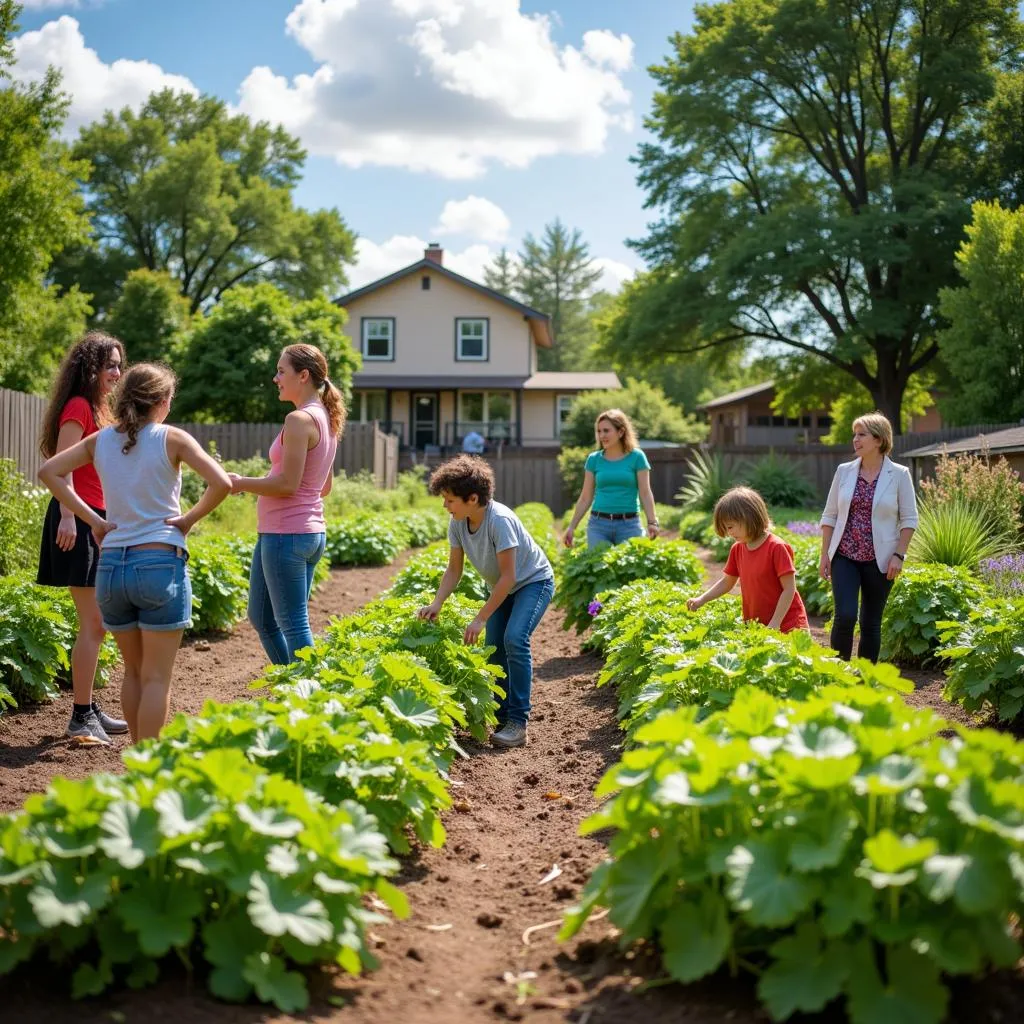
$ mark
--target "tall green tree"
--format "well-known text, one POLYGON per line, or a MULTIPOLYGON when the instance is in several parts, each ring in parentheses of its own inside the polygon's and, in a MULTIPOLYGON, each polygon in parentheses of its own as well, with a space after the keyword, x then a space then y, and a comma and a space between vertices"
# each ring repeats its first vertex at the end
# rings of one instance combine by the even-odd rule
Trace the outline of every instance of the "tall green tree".
POLYGON ((484 283, 489 287, 508 296, 513 296, 517 295, 518 273, 518 268, 513 257, 505 246, 496 254, 489 265, 484 268, 484 283))
POLYGON ((9 70, 13 60, 10 40, 17 29, 16 20, 20 7, 11 0, 0 0, 0 386, 43 392, 65 345, 83 325, 88 299, 75 288, 65 299, 46 286, 45 277, 56 254, 64 247, 84 239, 89 228, 76 182, 87 175, 89 165, 73 159, 58 137, 66 116, 67 98, 60 90, 60 76, 51 68, 41 82, 27 88, 11 83, 9 70))
POLYGON ((324 297, 298 301, 270 283, 234 288, 194 326, 182 356, 184 370, 173 413, 181 421, 194 420, 218 422, 274 422, 282 419, 285 412, 273 383, 278 357, 284 346, 297 343, 310 343, 321 349, 327 360, 332 381, 349 401, 352 377, 362 362, 343 330, 346 313, 324 297))
POLYGON ((876 406, 898 424, 904 393, 912 376, 937 358, 937 291, 954 280, 953 257, 969 215, 969 202, 992 186, 982 178, 985 122, 999 74, 1016 74, 1024 38, 1015 0, 939 0, 925 5, 893 0, 728 0, 699 7, 693 32, 674 36, 672 55, 651 71, 659 87, 647 125, 657 139, 640 147, 639 182, 663 217, 636 246, 653 269, 643 282, 666 315, 644 333, 622 330, 650 360, 689 355, 738 342, 789 347, 843 371, 866 388, 876 406))
POLYGON ((165 91, 154 93, 138 113, 126 108, 83 128, 73 154, 94 167, 86 194, 97 246, 91 254, 76 253, 65 273, 84 273, 90 279, 116 283, 128 266, 169 272, 176 279, 193 312, 217 300, 235 285, 272 282, 300 299, 337 292, 345 282, 344 264, 353 261, 355 238, 335 209, 310 212, 295 205, 293 193, 306 157, 297 140, 278 127, 230 113, 222 100, 165 91))
POLYGON ((132 362, 153 361, 175 364, 180 362, 181 350, 186 341, 193 318, 188 299, 181 295, 177 281, 164 271, 137 269, 128 274, 120 293, 103 324, 104 329, 121 339, 132 362))
POLYGON ((966 424, 1010 422, 1024 419, 1024 209, 1006 210, 997 204, 981 203, 974 205, 974 218, 956 258, 963 287, 944 289, 940 296, 940 309, 951 325, 941 335, 944 362, 951 368, 952 391, 939 406, 951 421, 966 424))
POLYGON ((586 299, 601 276, 601 271, 593 266, 592 257, 579 229, 569 229, 557 218, 545 227, 542 237, 538 241, 531 233, 525 236, 522 249, 518 255, 520 268, 516 284, 520 296, 527 305, 551 315, 555 343, 552 349, 542 350, 539 355, 539 369, 544 370, 574 370, 582 368, 591 339, 586 316, 586 299))

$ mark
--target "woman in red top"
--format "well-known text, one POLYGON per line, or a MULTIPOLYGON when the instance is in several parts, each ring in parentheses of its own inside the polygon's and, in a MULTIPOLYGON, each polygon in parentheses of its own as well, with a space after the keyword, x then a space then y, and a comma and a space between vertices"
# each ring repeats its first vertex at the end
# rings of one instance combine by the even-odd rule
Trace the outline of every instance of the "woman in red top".
POLYGON ((688 608, 692 611, 732 590, 741 579, 743 621, 756 621, 784 633, 809 627, 804 605, 795 585, 795 563, 791 546, 769 532, 770 522, 767 506, 758 492, 746 487, 737 487, 729 491, 718 500, 714 512, 714 525, 719 536, 731 536, 734 540, 722 578, 703 594, 688 601, 688 608))
MULTIPOLYGON (((52 498, 46 513, 42 536, 37 583, 47 586, 68 587, 78 612, 79 630, 72 650, 71 663, 74 707, 66 734, 77 744, 110 745, 109 734, 127 733, 127 722, 108 716, 93 700, 93 687, 104 630, 95 597, 95 581, 99 550, 89 526, 52 498)), ((121 341, 100 331, 90 331, 67 353, 54 383, 41 434, 40 449, 46 459, 66 449, 111 422, 109 399, 125 365, 125 353, 121 341)), ((73 470, 71 481, 74 492, 103 517, 105 504, 99 478, 92 464, 73 470)))

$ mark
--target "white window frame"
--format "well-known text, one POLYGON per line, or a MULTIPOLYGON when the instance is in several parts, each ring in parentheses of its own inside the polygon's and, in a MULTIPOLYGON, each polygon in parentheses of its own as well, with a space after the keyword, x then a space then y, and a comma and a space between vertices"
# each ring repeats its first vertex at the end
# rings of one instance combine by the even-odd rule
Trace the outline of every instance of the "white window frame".
POLYGON ((560 440, 562 433, 562 409, 563 401, 568 400, 568 412, 571 414, 572 405, 578 397, 578 394, 557 394, 555 398, 555 438, 560 440))
POLYGON ((465 361, 484 362, 489 361, 489 318, 483 317, 457 317, 455 321, 456 348, 455 355, 456 361, 465 361), (482 347, 482 355, 464 355, 462 348, 463 337, 462 332, 462 324, 483 324, 482 347))
MULTIPOLYGON (((395 355, 395 317, 366 317, 361 320, 361 350, 363 359, 370 361, 394 361, 395 355), (388 355, 368 355, 369 331, 371 324, 379 325, 387 323, 389 332, 388 341, 388 355)), ((374 340, 380 340, 379 334, 374 340)))

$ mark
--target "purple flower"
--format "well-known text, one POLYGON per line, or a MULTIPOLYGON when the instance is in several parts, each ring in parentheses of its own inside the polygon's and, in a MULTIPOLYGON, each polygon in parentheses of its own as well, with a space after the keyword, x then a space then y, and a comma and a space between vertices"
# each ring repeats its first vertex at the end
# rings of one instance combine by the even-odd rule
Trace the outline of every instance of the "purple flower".
POLYGON ((588 606, 588 612, 590 616, 595 617, 602 609, 602 603, 596 600, 592 600, 588 606))
POLYGON ((805 521, 791 521, 786 524, 786 529, 792 533, 801 536, 815 536, 820 535, 820 526, 818 523, 805 521))
POLYGON ((980 567, 981 575, 996 595, 1008 597, 1024 596, 1024 552, 1016 552, 999 557, 983 560, 980 567))

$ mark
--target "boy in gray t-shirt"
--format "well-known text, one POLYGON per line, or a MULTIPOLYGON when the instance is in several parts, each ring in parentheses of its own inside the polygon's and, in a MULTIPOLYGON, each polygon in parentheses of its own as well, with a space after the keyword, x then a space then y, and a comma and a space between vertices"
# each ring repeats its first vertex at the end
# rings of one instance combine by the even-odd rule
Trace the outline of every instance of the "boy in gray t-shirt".
POLYGON ((532 682, 531 638, 554 594, 554 575, 549 561, 512 510, 493 500, 494 475, 486 460, 462 454, 439 467, 430 477, 430 493, 441 496, 451 517, 448 533, 450 548, 449 561, 434 600, 417 614, 432 621, 460 581, 466 557, 491 587, 491 595, 464 632, 464 642, 474 644, 484 632, 486 644, 496 647, 491 659, 505 671, 506 696, 498 705, 499 728, 490 739, 498 747, 514 747, 526 744, 532 682))

